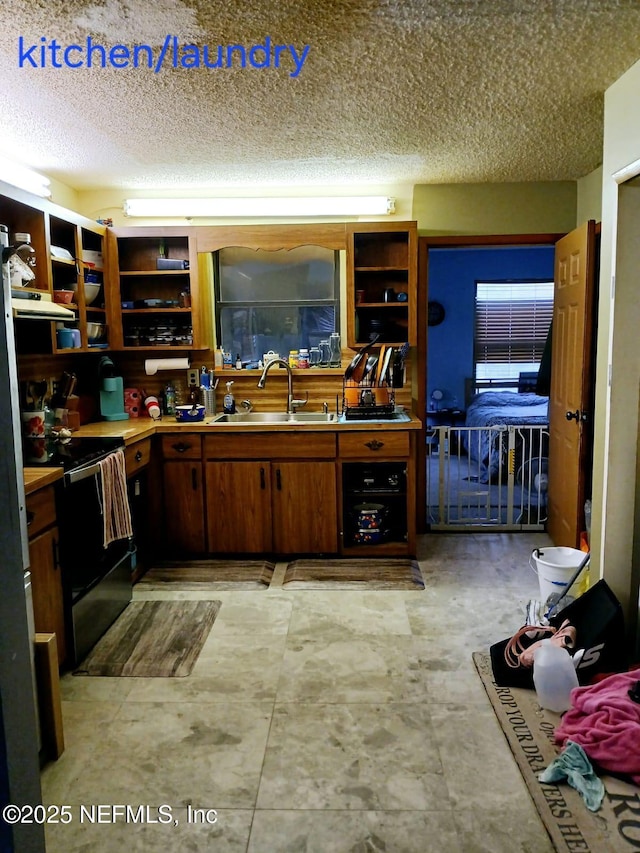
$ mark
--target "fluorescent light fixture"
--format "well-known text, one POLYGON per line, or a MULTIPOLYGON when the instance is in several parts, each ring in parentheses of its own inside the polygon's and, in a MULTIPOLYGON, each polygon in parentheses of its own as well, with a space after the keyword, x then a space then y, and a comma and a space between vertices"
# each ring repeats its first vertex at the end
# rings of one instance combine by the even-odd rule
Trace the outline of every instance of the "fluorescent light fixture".
POLYGON ((51 197, 50 183, 49 179, 29 168, 16 163, 10 160, 4 156, 0 154, 0 175, 5 182, 9 184, 41 197, 51 197))
POLYGON ((346 196, 306 197, 215 198, 136 198, 124 200, 124 212, 129 217, 169 217, 173 216, 189 218, 200 217, 254 217, 258 218, 277 217, 386 215, 395 212, 395 199, 384 196, 346 196))

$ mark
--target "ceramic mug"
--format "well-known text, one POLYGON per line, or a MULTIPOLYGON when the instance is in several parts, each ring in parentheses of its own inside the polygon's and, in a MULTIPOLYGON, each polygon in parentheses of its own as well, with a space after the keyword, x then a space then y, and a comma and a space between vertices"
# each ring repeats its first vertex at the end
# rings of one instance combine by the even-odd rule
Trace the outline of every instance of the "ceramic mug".
POLYGON ((66 328, 61 328, 56 331, 57 341, 58 348, 64 349, 73 348, 74 344, 73 330, 66 328))
POLYGON ((23 411, 22 413, 23 435, 27 438, 40 438, 45 436, 45 415, 44 411, 23 411))

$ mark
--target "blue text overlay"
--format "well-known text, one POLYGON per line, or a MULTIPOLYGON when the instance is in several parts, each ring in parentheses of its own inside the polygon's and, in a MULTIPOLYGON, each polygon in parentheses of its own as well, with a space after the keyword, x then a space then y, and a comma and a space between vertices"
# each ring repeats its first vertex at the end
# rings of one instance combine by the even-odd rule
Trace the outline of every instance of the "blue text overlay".
POLYGON ((273 69, 288 71, 289 77, 298 78, 308 57, 310 46, 305 44, 300 50, 293 44, 275 44, 268 35, 262 43, 249 46, 234 44, 212 46, 180 43, 178 36, 166 35, 162 45, 155 47, 145 44, 128 45, 118 44, 107 46, 89 36, 82 43, 62 44, 56 40, 43 36, 36 43, 27 41, 21 35, 18 40, 18 68, 52 68, 60 69, 107 68, 121 69, 140 68, 151 70, 157 74, 165 67, 172 68, 221 70, 234 68, 273 69))

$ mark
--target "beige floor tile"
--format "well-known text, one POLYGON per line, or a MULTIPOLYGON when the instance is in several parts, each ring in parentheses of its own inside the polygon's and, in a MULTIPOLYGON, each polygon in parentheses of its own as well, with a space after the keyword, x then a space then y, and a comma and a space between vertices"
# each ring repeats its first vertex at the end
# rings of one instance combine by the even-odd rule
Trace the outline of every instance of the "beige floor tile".
POLYGON ((329 592, 311 590, 309 591, 292 591, 290 595, 295 596, 289 631, 289 635, 306 635, 312 637, 328 635, 350 637, 365 635, 409 635, 411 631, 407 616, 402 593, 391 591, 374 591, 366 592, 346 590, 336 590, 329 592))
POLYGON ((273 703, 211 704, 130 702, 122 706, 115 720, 101 728, 92 750, 83 744, 69 756, 70 773, 54 775, 47 791, 48 800, 73 804, 94 803, 125 803, 141 797, 150 805, 169 804, 176 808, 190 804, 213 808, 247 808, 254 807, 273 703))
POLYGON ((407 810, 446 810, 451 806, 428 709, 425 704, 398 704, 380 705, 306 705, 298 704, 276 705, 265 757, 258 799, 258 808, 324 809, 407 810))
POLYGON ((223 604, 191 675, 185 678, 102 678, 65 675, 61 681, 67 750, 57 762, 48 763, 41 775, 45 803, 170 805, 179 825, 125 823, 48 827, 48 853, 193 850, 220 853, 374 853, 551 853, 550 844, 470 659, 472 653, 508 636, 523 624, 525 603, 538 595, 538 579, 527 564, 532 548, 550 544, 545 534, 436 534, 418 538, 420 565, 426 585, 425 591, 310 591, 281 588, 284 564, 276 566, 276 584, 269 590, 153 591, 133 593, 136 599, 217 599, 223 604), (186 806, 219 811, 215 825, 188 824, 186 806))
POLYGON ((256 810, 247 853, 344 853, 430 853, 465 853, 459 843, 452 813, 428 811, 310 811, 306 810, 288 811, 276 810, 270 811, 256 810))
POLYGON ((188 851, 192 853, 242 853, 246 852, 253 810, 217 810, 217 814, 206 808, 206 821, 198 811, 177 808, 158 810, 137 809, 140 802, 132 800, 130 804, 134 807, 129 814, 121 817, 119 813, 102 812, 102 819, 108 818, 109 822, 93 823, 92 818, 97 820, 97 813, 89 810, 81 815, 78 808, 72 810, 72 821, 65 825, 49 825, 46 830, 46 853, 123 853, 161 853, 177 851, 188 851))
POLYGON ((527 789, 491 707, 480 707, 476 705, 434 705, 430 708, 433 724, 434 740, 439 750, 452 803, 458 809, 477 809, 500 806, 516 806, 528 797, 527 789))
POLYGON ((338 703, 424 702, 428 700, 426 674, 422 653, 422 638, 394 635, 390 636, 372 635, 352 638, 328 636, 324 640, 292 635, 287 644, 278 691, 278 702, 338 703))
POLYGON ((465 853, 554 853, 555 847, 551 842, 528 794, 522 797, 521 801, 506 808, 490 804, 480 809, 459 809, 454 814, 454 821, 459 833, 461 849, 465 853))

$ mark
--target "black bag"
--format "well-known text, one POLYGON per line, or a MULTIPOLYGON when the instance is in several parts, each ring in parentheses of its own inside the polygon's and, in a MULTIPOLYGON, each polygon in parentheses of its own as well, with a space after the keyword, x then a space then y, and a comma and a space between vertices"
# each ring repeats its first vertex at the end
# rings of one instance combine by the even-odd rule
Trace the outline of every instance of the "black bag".
POLYGON ((590 683, 595 675, 603 673, 607 674, 626 671, 628 663, 623 609, 620 603, 604 580, 600 580, 549 620, 553 626, 558 627, 567 619, 576 629, 577 634, 574 655, 584 651, 576 669, 580 685, 590 683))
MULTIPOLYGON (((576 630, 576 641, 572 654, 582 654, 576 670, 580 685, 589 684, 597 674, 620 672, 628 669, 623 611, 620 603, 604 580, 600 580, 580 597, 569 604, 549 620, 550 624, 557 629, 567 620, 576 630)), ((533 689, 533 667, 510 667, 505 660, 505 651, 511 639, 507 638, 491 646, 490 655, 494 679, 497 685, 503 687, 520 687, 533 689)), ((530 638, 529 644, 535 642, 537 638, 530 638)))

